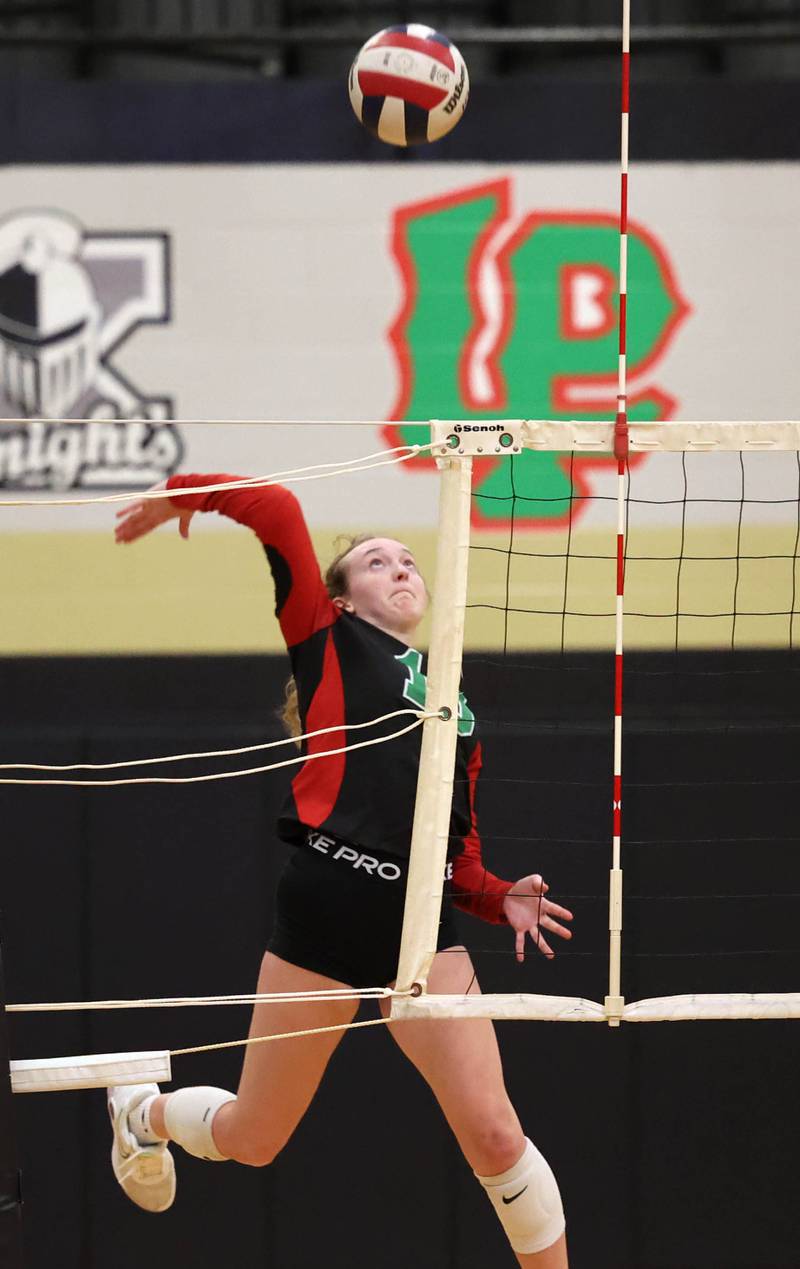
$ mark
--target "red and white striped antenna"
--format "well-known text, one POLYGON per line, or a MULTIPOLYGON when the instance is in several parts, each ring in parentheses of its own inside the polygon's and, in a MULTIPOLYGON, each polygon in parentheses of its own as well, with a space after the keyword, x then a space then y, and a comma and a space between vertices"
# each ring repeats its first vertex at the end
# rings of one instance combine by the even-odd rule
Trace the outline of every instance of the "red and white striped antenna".
POLYGON ((623 0, 621 78, 622 82, 621 121, 619 301, 619 344, 617 408, 614 438, 614 454, 617 461, 617 542, 614 703, 613 830, 609 901, 609 988, 605 1003, 611 1025, 619 1025, 624 1004, 621 986, 622 889, 621 846, 622 804, 622 723, 625 526, 625 485, 629 446, 627 406, 627 329, 628 181, 630 83, 630 0, 623 0))

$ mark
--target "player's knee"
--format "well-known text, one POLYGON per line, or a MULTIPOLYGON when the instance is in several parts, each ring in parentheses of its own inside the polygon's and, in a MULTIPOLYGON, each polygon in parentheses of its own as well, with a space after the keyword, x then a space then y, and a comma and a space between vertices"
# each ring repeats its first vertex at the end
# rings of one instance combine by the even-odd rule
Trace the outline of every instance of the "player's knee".
POLYGON ((510 1106, 498 1108, 497 1112, 482 1115, 477 1123, 472 1127, 470 1153, 473 1158, 481 1160, 481 1169, 487 1176, 504 1172, 519 1159, 524 1142, 516 1115, 510 1106))
POLYGON ((272 1126, 267 1122, 260 1122, 258 1118, 245 1112, 235 1114, 226 1121, 223 1132, 218 1133, 220 1142, 229 1158, 241 1164, 256 1168, 266 1167, 278 1157, 289 1139, 287 1135, 276 1135, 272 1126))
POLYGON ((526 1139, 523 1154, 514 1165, 498 1175, 478 1177, 495 1209, 513 1250, 519 1254, 530 1254, 540 1252, 553 1245, 564 1231, 565 1221, 559 1188, 548 1163, 532 1143, 526 1139))
POLYGON ((269 1141, 250 1136, 234 1140, 233 1152, 230 1156, 233 1160, 243 1165, 255 1168, 262 1168, 271 1164, 280 1152, 282 1144, 276 1145, 269 1141))

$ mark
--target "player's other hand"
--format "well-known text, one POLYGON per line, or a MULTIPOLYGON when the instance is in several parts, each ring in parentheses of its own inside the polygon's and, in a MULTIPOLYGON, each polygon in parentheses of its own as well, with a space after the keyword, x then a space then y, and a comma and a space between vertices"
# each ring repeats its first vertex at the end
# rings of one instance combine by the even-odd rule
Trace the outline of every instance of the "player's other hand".
MULTIPOLYGON (((170 520, 177 519, 180 536, 184 539, 188 539, 190 522, 194 512, 180 509, 180 500, 173 501, 168 498, 151 499, 145 498, 127 505, 116 513, 115 539, 117 543, 131 543, 139 539, 170 520)), ((162 482, 153 486, 153 490, 165 490, 166 483, 162 482)))
POLYGON ((516 957, 519 962, 524 961, 526 935, 530 936, 541 953, 551 960, 555 954, 542 931, 567 939, 572 938, 572 931, 561 922, 573 920, 572 912, 546 898, 549 887, 538 873, 521 878, 515 883, 504 899, 503 908, 508 922, 515 931, 516 957))

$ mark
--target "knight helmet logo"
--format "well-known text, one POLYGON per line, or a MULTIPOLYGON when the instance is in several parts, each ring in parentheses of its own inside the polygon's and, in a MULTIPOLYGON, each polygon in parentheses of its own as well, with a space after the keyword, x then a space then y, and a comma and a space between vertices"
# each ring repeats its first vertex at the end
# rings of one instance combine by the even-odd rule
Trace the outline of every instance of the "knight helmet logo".
POLYGON ((9 421, 0 426, 0 486, 7 489, 130 488, 161 479, 179 466, 183 450, 180 435, 172 422, 172 402, 167 396, 152 396, 136 388, 113 363, 112 356, 143 323, 163 324, 169 321, 169 240, 164 233, 88 233, 74 218, 57 211, 26 211, 0 221, 0 414, 9 421))

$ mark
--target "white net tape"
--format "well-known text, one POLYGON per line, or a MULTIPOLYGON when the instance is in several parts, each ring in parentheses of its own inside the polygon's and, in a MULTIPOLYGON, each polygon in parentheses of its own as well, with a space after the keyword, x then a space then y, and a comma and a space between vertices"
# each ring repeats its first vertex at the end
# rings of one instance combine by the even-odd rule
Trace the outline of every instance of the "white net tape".
MULTIPOLYGON (((647 999, 623 1004, 620 1014, 605 1004, 581 998, 528 994, 498 994, 458 997, 457 1017, 552 1022, 663 1022, 748 1019, 755 1020, 800 1018, 800 993, 738 993, 696 994, 647 999)), ((399 1020, 422 1019, 442 1019, 454 1016, 454 997, 444 995, 424 994, 415 998, 406 995, 393 1001, 392 1016, 399 1020)))
MULTIPOLYGON (((428 995, 416 996, 387 989, 367 989, 363 991, 186 999, 21 1006, 10 1006, 8 1011, 107 1008, 170 1007, 174 1005, 316 1000, 321 999, 392 999, 392 1018, 377 1018, 179 1049, 16 1061, 10 1064, 12 1088, 15 1093, 59 1091, 172 1080, 171 1058, 181 1056, 383 1025, 389 1022, 416 1019, 440 1020, 452 1018, 565 1022, 610 1022, 613 1015, 601 1004, 581 998, 519 994, 463 997, 428 995)), ((637 1001, 623 1006, 621 1022, 664 1022, 710 1020, 771 1020, 800 1018, 800 993, 732 993, 713 995, 688 995, 637 1001)))

